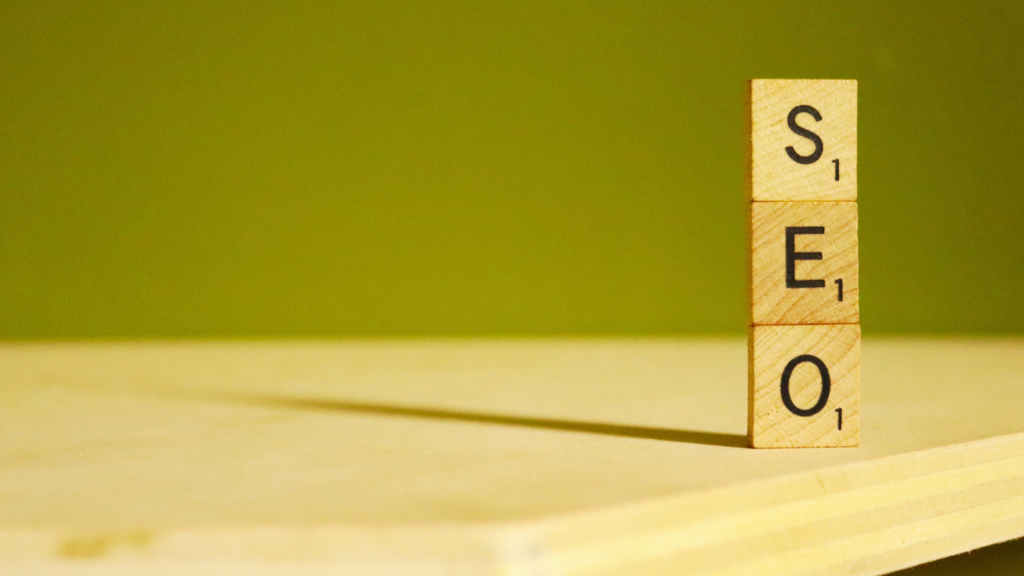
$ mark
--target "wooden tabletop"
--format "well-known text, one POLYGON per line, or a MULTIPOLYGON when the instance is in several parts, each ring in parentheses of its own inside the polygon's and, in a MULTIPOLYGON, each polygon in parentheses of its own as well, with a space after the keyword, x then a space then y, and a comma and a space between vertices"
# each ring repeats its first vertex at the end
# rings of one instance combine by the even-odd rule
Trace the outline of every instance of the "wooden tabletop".
POLYGON ((863 344, 862 447, 835 449, 755 450, 746 448, 746 348, 743 339, 413 340, 213 343, 4 344, 0 352, 0 574, 499 574, 539 576, 571 574, 877 574, 1024 535, 1024 340, 925 340, 871 339, 863 344))

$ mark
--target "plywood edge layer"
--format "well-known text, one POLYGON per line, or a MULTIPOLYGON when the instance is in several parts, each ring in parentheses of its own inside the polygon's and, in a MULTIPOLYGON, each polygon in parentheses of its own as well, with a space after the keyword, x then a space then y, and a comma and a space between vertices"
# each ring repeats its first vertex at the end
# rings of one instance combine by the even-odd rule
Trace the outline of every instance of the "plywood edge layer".
POLYGON ((1024 508, 1018 511, 1013 500, 1024 493, 1024 433, 861 462, 609 510, 553 519, 535 526, 533 547, 543 550, 544 565, 530 574, 593 574, 613 569, 624 572, 698 574, 792 573, 805 573, 796 560, 807 554, 819 558, 806 567, 813 574, 817 566, 859 566, 870 557, 879 557, 863 566, 877 566, 856 574, 878 574, 1024 535, 1024 508), (854 559, 817 556, 815 550, 865 538, 879 540, 854 559), (906 548, 907 537, 901 533, 921 523, 932 528, 918 532, 917 553, 906 548), (987 534, 984 517, 1005 527, 987 534), (990 513, 1005 509, 1006 519, 990 513), (968 548, 954 545, 958 542, 971 544, 968 548))
POLYGON ((0 529, 0 565, 19 573, 108 574, 189 570, 192 574, 318 574, 341 570, 354 573, 579 575, 605 573, 742 574, 815 574, 856 567, 854 574, 878 574, 1024 535, 1024 433, 989 440, 893 456, 597 511, 513 523, 384 527, 344 526, 252 526, 97 533, 31 527, 0 529))

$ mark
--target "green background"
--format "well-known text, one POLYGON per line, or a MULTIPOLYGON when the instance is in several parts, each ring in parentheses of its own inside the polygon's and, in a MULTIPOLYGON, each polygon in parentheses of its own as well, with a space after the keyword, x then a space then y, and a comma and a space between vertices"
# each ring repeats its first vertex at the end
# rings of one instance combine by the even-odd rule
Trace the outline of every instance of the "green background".
POLYGON ((278 5, 244 2, 3 2, 0 6, 0 338, 253 337, 363 335, 741 334, 745 326, 743 84, 751 77, 858 78, 862 321, 866 333, 1024 333, 1024 4, 1017 2, 698 2, 609 3, 543 2, 283 2, 278 5))

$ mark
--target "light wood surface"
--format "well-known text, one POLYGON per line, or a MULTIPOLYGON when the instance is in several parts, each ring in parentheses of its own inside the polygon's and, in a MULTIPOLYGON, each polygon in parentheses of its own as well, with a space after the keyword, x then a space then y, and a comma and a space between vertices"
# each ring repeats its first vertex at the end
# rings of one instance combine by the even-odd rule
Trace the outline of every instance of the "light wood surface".
POLYGON ((751 168, 749 188, 752 199, 758 201, 857 201, 857 80, 756 79, 751 81, 748 87, 747 103, 749 118, 751 168), (794 161, 787 149, 800 158, 801 162, 794 161), (807 130, 811 135, 802 135, 796 130, 807 130), (838 160, 839 176, 836 180, 836 161, 838 160), (789 126, 792 113, 794 126, 789 126))
POLYGON ((0 568, 2 574, 771 574, 879 574, 1024 534, 1024 340, 880 340, 863 341, 862 438, 858 449, 756 450, 745 448, 746 347, 743 340, 656 340, 375 341, 279 343, 8 344, 0 347, 0 568))
POLYGON ((857 202, 753 202, 751 224, 752 325, 816 324, 854 324, 859 322, 859 293, 857 202), (787 228, 794 228, 802 233, 792 233, 792 270, 787 270, 787 228), (786 281, 790 275, 798 282, 818 281, 819 287, 790 287, 786 281), (843 293, 840 301, 837 280, 842 282, 843 293), (808 259, 814 255, 820 255, 820 260, 808 259), (812 229, 820 233, 807 233, 812 229))
POLYGON ((860 325, 805 325, 801 326, 753 326, 750 332, 749 377, 748 440, 754 448, 843 447, 856 446, 859 441, 859 424, 861 349, 860 325))

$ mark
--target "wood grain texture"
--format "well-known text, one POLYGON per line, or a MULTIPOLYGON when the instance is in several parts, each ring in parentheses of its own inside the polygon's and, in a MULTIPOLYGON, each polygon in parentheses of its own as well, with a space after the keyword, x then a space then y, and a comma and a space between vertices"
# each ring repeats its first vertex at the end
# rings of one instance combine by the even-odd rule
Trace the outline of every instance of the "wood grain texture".
POLYGON ((433 574, 591 575, 602 574, 879 574, 1024 534, 1024 340, 865 340, 861 447, 838 450, 752 450, 745 448, 746 349, 742 339, 719 340, 566 340, 249 343, 31 344, 0 347, 0 574, 186 574, 194 575, 433 574))
POLYGON ((750 446, 758 448, 856 447, 859 442, 860 420, 859 415, 860 397, 861 333, 859 325, 809 325, 805 326, 755 326, 750 329, 748 431, 750 446), (783 380, 790 403, 799 411, 818 410, 813 414, 798 415, 788 408, 783 397, 783 380), (822 361, 824 369, 819 369, 812 361, 822 361), (823 382, 827 377, 828 387, 824 388, 823 382), (837 409, 842 410, 841 422, 837 409))
POLYGON ((766 80, 751 80, 748 87, 747 96, 750 171, 748 175, 748 189, 752 200, 759 201, 855 201, 857 197, 857 82, 853 80, 766 80), (786 150, 790 146, 795 154, 810 161, 817 147, 810 138, 795 133, 789 124, 789 116, 797 106, 810 106, 822 118, 816 121, 809 111, 796 114, 794 121, 799 128, 808 130, 821 140, 820 156, 811 163, 801 163, 794 160, 786 150), (839 161, 839 179, 836 180, 834 159, 839 161))
POLYGON ((751 207, 751 251, 750 258, 751 296, 751 323, 757 325, 825 324, 853 324, 859 322, 859 297, 857 207, 856 202, 752 202, 751 207), (820 234, 802 233, 793 235, 794 251, 801 253, 821 253, 821 260, 793 260, 794 279, 823 281, 823 287, 787 287, 787 231, 788 227, 820 227, 824 231, 820 234), (836 280, 842 280, 843 298, 840 302, 836 280))

